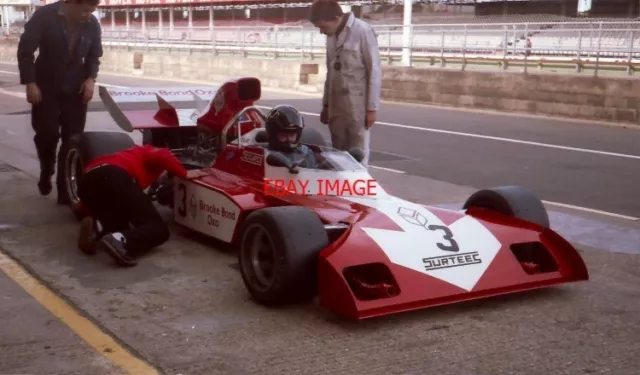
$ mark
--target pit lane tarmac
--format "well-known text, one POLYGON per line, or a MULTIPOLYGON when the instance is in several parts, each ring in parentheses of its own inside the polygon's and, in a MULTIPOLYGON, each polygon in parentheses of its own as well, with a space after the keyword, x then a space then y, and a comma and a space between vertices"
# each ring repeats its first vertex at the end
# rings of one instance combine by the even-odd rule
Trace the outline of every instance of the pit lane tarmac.
MULTIPOLYGON (((621 374, 636 374, 640 364, 636 354, 640 349, 639 299, 640 267, 638 255, 611 251, 614 245, 625 249, 640 229, 637 222, 550 208, 552 224, 563 234, 570 234, 588 265, 592 280, 555 288, 418 311, 358 322, 348 322, 319 308, 316 302, 282 309, 267 309, 252 302, 244 290, 232 249, 220 248, 172 225, 172 239, 131 269, 116 268, 104 254, 87 258, 76 249, 77 223, 67 209, 55 206, 54 197, 39 197, 35 184, 37 166, 27 130, 21 138, 17 123, 24 128, 25 118, 4 121, 17 138, 0 140, 0 161, 25 171, 0 172, 0 225, 0 247, 81 315, 89 317, 94 326, 163 374, 177 374, 397 374, 621 374), (591 238, 590 247, 580 243, 583 238, 591 238)), ((80 343, 81 334, 63 336, 37 321, 43 319, 59 322, 52 314, 37 317, 21 312, 38 310, 37 303, 4 312, 23 324, 23 337, 59 336, 58 342, 49 338, 54 360, 35 363, 27 372, 36 374, 75 373, 68 361, 80 361, 78 373, 112 373, 113 364, 95 362, 106 354, 91 348, 92 342, 80 343), (73 350, 86 350, 73 356, 73 350)), ((459 205, 474 189, 419 177, 377 170, 372 172, 388 191, 404 198, 439 205, 459 205)), ((9 362, 7 351, 0 351, 0 373, 25 372, 15 360, 9 362)), ((0 347, 17 348, 18 339, 0 327, 0 347)), ((90 113, 89 130, 115 129, 90 113)), ((122 372, 136 372, 121 363, 122 372)), ((42 349, 25 347, 25 351, 42 349)))

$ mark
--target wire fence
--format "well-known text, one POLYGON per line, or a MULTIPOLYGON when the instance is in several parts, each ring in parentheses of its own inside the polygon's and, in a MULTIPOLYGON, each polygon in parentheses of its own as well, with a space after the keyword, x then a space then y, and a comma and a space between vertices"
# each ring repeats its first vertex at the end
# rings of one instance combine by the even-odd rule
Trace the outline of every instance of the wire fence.
MULTIPOLYGON (((521 52, 528 48, 535 48, 540 55, 550 56, 591 57, 638 57, 640 53, 640 21, 622 22, 565 22, 552 25, 548 23, 470 24, 411 25, 406 27, 399 25, 373 25, 381 50, 392 50, 406 48, 419 52, 491 55, 500 54, 506 55, 521 52), (411 43, 403 47, 403 34, 405 27, 409 32, 411 43)), ((284 51, 292 48, 307 52, 324 51, 326 38, 314 29, 304 25, 294 26, 277 26, 248 26, 184 27, 147 27, 104 29, 104 39, 108 42, 199 45, 210 47, 219 46, 246 47, 266 47, 284 51)))
MULTIPOLYGON (((409 49, 411 66, 446 66, 467 69, 492 67, 505 70, 518 68, 526 70, 532 66, 540 70, 586 72, 615 72, 633 75, 640 61, 640 20, 626 21, 578 22, 564 22, 552 24, 546 22, 471 24, 421 24, 409 26, 397 25, 374 25, 383 62, 390 65, 401 65, 403 49, 409 49), (410 31, 410 45, 403 45, 403 32, 406 27, 410 31)), ((324 59, 326 38, 308 25, 286 26, 261 26, 174 27, 114 28, 105 27, 103 31, 105 45, 120 48, 167 49, 220 54, 241 55, 245 57, 268 58, 324 59)))
MULTIPOLYGON (((377 35, 381 58, 385 65, 402 65, 403 51, 409 51, 410 65, 416 67, 434 66, 465 70, 484 69, 512 70, 526 72, 533 69, 547 72, 628 75, 634 75, 640 66, 640 19, 631 20, 570 22, 468 23, 418 24, 407 26, 400 24, 379 24, 372 25, 377 35), (410 44, 403 45, 403 33, 406 28, 409 33, 410 44)), ((103 25, 103 44, 107 48, 149 50, 180 50, 192 53, 239 56, 245 58, 262 58, 324 60, 326 38, 309 24, 287 25, 226 26, 202 27, 158 27, 158 23, 144 26, 137 24, 128 27, 103 25)))

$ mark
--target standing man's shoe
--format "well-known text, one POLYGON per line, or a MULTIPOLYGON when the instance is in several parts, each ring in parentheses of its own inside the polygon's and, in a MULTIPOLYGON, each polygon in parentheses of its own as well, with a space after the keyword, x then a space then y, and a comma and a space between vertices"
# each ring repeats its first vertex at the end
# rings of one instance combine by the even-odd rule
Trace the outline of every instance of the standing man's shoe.
POLYGON ((51 181, 52 177, 52 173, 46 168, 42 169, 41 168, 40 177, 38 183, 38 187, 41 195, 46 196, 50 194, 52 190, 52 183, 51 181))
POLYGON ((38 187, 41 195, 46 196, 50 194, 52 190, 52 177, 55 172, 55 163, 49 163, 41 162, 40 164, 41 170, 38 183, 38 187))

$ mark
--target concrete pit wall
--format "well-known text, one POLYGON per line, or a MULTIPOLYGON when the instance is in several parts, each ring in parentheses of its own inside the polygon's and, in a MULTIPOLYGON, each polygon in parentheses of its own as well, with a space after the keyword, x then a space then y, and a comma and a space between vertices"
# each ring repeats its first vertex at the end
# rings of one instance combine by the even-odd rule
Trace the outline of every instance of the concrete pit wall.
MULTIPOLYGON (((464 72, 452 70, 424 68, 383 67, 382 99, 387 101, 408 102, 524 113, 636 124, 640 122, 640 80, 636 78, 604 78, 589 76, 550 74, 527 74, 508 72, 464 72)), ((321 93, 326 72, 325 63, 301 63, 297 61, 285 60, 221 57, 201 54, 123 51, 105 48, 100 71, 122 74, 205 82, 221 82, 231 77, 244 76, 254 76, 260 78, 265 87, 321 93)), ((0 61, 16 62, 16 45, 3 45, 0 49, 0 61)))
MULTIPOLYGON (((551 73, 526 74, 514 72, 476 72, 431 68, 384 67, 381 97, 388 101, 417 103, 446 106, 554 116, 621 123, 640 124, 640 78, 610 77, 603 78, 584 75, 567 75, 551 73)), ((310 76, 310 82, 314 82, 316 91, 322 92, 326 68, 324 64, 319 64, 318 75, 310 76)))
POLYGON ((122 74, 133 74, 158 78, 188 80, 204 82, 221 82, 235 76, 255 76, 260 78, 263 85, 267 87, 296 90, 300 89, 300 85, 307 82, 309 74, 317 74, 317 64, 304 64, 294 61, 267 60, 244 58, 216 57, 211 55, 176 52, 169 54, 164 54, 156 52, 138 52, 111 50, 105 50, 101 63, 101 71, 122 74))
POLYGON ((466 72, 432 69, 411 69, 395 67, 383 70, 382 98, 390 100, 503 111, 617 122, 638 123, 640 106, 640 81, 636 78, 604 78, 555 74, 529 74, 502 72, 466 72))

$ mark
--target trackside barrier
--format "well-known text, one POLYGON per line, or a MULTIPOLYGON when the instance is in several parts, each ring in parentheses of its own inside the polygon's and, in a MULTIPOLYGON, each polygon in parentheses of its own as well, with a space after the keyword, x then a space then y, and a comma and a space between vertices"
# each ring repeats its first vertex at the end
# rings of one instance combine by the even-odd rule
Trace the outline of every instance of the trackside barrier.
MULTIPOLYGON (((482 23, 483 17, 462 19, 462 23, 439 23, 443 20, 432 20, 426 23, 418 17, 409 28, 411 44, 403 47, 402 36, 404 27, 399 19, 390 19, 379 22, 370 21, 377 35, 383 63, 390 65, 400 65, 403 48, 409 48, 411 67, 439 66, 464 70, 483 69, 513 70, 524 72, 530 69, 564 73, 610 74, 633 75, 640 58, 640 20, 611 19, 607 20, 579 20, 560 17, 553 19, 539 15, 530 18, 541 22, 500 23, 496 22, 482 23)), ((103 38, 109 46, 133 49, 167 49, 261 58, 271 58, 323 60, 326 39, 309 24, 304 22, 296 25, 276 25, 193 27, 160 27, 156 25, 138 26, 105 26, 103 38)))
MULTIPOLYGON (((383 72, 382 96, 383 100, 496 110, 616 122, 638 124, 640 109, 640 80, 630 77, 595 76, 589 75, 539 73, 532 69, 526 74, 509 72, 458 70, 442 68, 415 68, 384 66, 383 72)), ((134 51, 105 47, 100 71, 105 72, 198 82, 220 83, 232 77, 248 76, 260 78, 264 87, 279 88, 318 93, 322 92, 326 68, 324 62, 309 63, 298 59, 280 60, 218 56, 208 53, 198 54, 181 51, 134 51)), ((16 45, 0 44, 0 61, 15 62, 16 45)))

